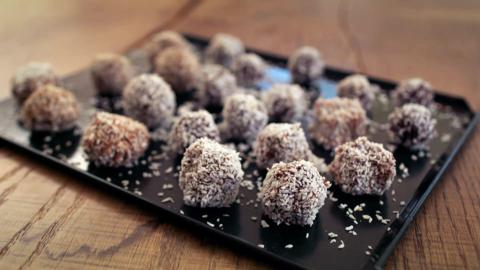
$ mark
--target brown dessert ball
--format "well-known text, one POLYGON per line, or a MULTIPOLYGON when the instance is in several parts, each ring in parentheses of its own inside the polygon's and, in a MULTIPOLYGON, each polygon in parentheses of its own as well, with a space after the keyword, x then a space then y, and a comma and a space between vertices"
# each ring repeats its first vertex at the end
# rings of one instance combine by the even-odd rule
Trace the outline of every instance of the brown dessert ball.
POLYGON ((171 148, 171 150, 182 155, 186 148, 199 139, 205 137, 219 142, 219 131, 211 114, 204 110, 196 111, 186 112, 179 116, 174 123, 169 135, 168 144, 171 148))
POLYGON ((190 49, 190 46, 187 40, 181 35, 177 32, 169 30, 165 30, 155 34, 147 44, 146 47, 147 51, 150 56, 152 63, 154 62, 156 56, 168 48, 176 47, 177 48, 190 49))
POLYGON ((98 94, 102 95, 117 96, 121 95, 125 86, 135 74, 134 69, 130 61, 124 56, 111 53, 106 53, 104 54, 100 54, 96 56, 91 67, 91 74, 98 94))
POLYGON ((267 66, 261 57, 253 53, 246 53, 242 54, 235 58, 232 69, 235 76, 239 85, 245 87, 253 87, 264 78, 267 66))
POLYGON ((315 80, 320 78, 322 75, 325 67, 325 63, 320 53, 317 49, 308 46, 304 46, 296 50, 290 57, 288 61, 288 67, 291 73, 293 83, 304 84, 308 84, 315 80))
POLYGON ((282 223, 289 225, 294 224, 303 225, 312 225, 320 208, 322 207, 327 196, 327 188, 325 184, 325 178, 320 175, 318 171, 312 163, 307 161, 302 160, 285 163, 282 162, 274 164, 267 174, 260 192, 259 197, 262 203, 264 213, 268 216, 278 225, 282 223))
POLYGON ((127 85, 124 91, 122 101, 125 114, 143 123, 149 128, 162 127, 167 127, 172 121, 176 105, 175 95, 168 84, 156 74, 143 74, 132 79, 127 85))
POLYGON ((79 117, 79 105, 73 93, 62 88, 52 85, 46 85, 33 92, 24 103, 21 110, 20 117, 25 127, 34 131, 41 131, 58 132, 67 130, 73 128, 79 117))
POLYGON ((233 75, 230 71, 219 65, 207 64, 202 69, 201 78, 198 87, 198 98, 201 104, 205 107, 222 107, 225 102, 226 98, 238 91, 235 77, 233 75))
POLYGON ((111 167, 131 166, 143 155, 149 144, 149 133, 146 127, 141 123, 128 117, 104 112, 100 112, 95 114, 91 122, 85 131, 82 140, 82 146, 89 160, 97 165, 111 167))
POLYGON ((286 84, 275 84, 264 94, 263 99, 271 122, 296 122, 300 121, 308 109, 308 101, 307 96, 302 88, 298 85, 286 84))
POLYGON ((370 110, 372 106, 375 96, 374 90, 366 77, 362 75, 357 74, 355 75, 351 75, 341 80, 337 86, 337 93, 339 97, 349 98, 354 99, 358 99, 365 110, 370 110))
POLYGON ((275 163, 282 162, 289 162, 297 160, 306 160, 309 158, 310 150, 304 132, 299 123, 294 124, 280 123, 273 123, 266 126, 257 136, 254 146, 254 153, 256 157, 256 163, 258 167, 266 169, 271 167, 275 163))
POLYGON ((48 84, 56 85, 60 85, 60 80, 52 68, 51 64, 47 63, 31 62, 24 66, 19 68, 16 72, 14 76, 11 80, 12 89, 12 93, 16 100, 19 105, 23 104, 28 97, 35 91, 39 88, 48 84))
POLYGON ((230 68, 232 65, 235 58, 236 57, 244 52, 245 50, 244 46, 240 39, 231 35, 226 34, 222 33, 219 33, 214 36, 206 49, 205 54, 205 60, 209 63, 213 63, 221 65, 230 68))
POLYGON ((360 136, 365 135, 368 122, 365 110, 363 109, 358 100, 342 98, 337 98, 327 99, 319 98, 315 101, 314 108, 314 118, 310 126, 310 135, 315 141, 326 149, 332 149, 339 145, 352 140, 360 136))
POLYGON ((188 93, 192 92, 197 86, 201 71, 201 67, 196 55, 189 50, 177 47, 173 47, 165 50, 155 58, 155 72, 163 78, 172 88, 177 94, 188 93))
POLYGON ((232 204, 235 200, 239 191, 240 183, 242 182, 244 173, 242 169, 240 160, 239 153, 232 149, 207 138, 202 138, 197 140, 187 148, 182 159, 179 180, 179 186, 183 193, 183 200, 186 205, 194 206, 198 206, 202 208, 209 207, 226 207, 232 204))
POLYGON ((258 132, 264 128, 268 121, 267 111, 263 103, 252 95, 242 94, 234 94, 227 99, 222 114, 225 126, 228 133, 228 137, 239 140, 250 141, 256 138, 258 132))
POLYGON ((428 142, 431 140, 435 133, 436 120, 432 116, 430 110, 424 106, 417 104, 406 104, 401 107, 395 109, 389 116, 388 120, 390 136, 395 143, 399 144, 411 149, 421 149, 426 147, 428 142))
POLYGON ((392 153, 386 149, 380 144, 369 141, 366 137, 359 137, 354 141, 348 142, 339 146, 335 149, 335 158, 329 166, 329 170, 333 177, 336 184, 345 192, 354 195, 362 195, 366 194, 381 195, 391 186, 396 174, 395 159, 392 153))
POLYGON ((433 89, 429 82, 423 80, 419 78, 413 78, 411 79, 403 80, 396 89, 393 94, 394 99, 397 106, 401 106, 408 103, 414 103, 422 105, 428 107, 432 105, 434 97, 433 89))

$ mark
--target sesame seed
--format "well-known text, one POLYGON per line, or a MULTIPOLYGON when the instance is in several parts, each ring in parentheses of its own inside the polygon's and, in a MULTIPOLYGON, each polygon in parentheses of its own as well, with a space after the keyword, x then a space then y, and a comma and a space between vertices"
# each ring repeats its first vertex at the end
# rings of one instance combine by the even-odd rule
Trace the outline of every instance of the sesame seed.
POLYGON ((216 226, 212 223, 208 221, 206 222, 208 226, 213 227, 214 227, 216 226))
POLYGON ((305 238, 308 239, 309 237, 309 233, 306 233, 306 234, 305 238))
POLYGON ((293 245, 292 244, 288 244, 284 247, 287 249, 289 249, 293 248, 293 245))
POLYGON ((261 227, 264 228, 269 228, 270 226, 266 221, 262 219, 261 222, 261 227))
POLYGON ((166 198, 165 198, 160 202, 164 203, 171 202, 169 203, 174 203, 174 199, 172 197, 168 197, 166 198))
POLYGON ((264 248, 264 246, 265 245, 261 244, 256 245, 260 248, 264 248))
POLYGON ((341 242, 340 245, 339 244, 338 249, 343 249, 345 246, 344 242, 341 240, 339 241, 341 242))
POLYGON ((344 230, 349 231, 353 229, 353 225, 351 225, 344 228, 346 229, 344 230))

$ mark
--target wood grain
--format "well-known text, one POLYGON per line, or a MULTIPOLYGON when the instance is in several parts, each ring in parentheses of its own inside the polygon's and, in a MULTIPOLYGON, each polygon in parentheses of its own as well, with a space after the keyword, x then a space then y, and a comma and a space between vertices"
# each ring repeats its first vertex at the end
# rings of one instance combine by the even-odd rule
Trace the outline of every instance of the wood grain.
MULTIPOLYGON (((219 31, 232 33, 240 37, 250 46, 287 55, 301 44, 312 44, 321 50, 331 65, 358 70, 383 77, 397 79, 413 76, 423 77, 447 92, 466 97, 474 108, 480 109, 480 98, 477 91, 480 80, 480 3, 476 1, 385 1, 235 1, 135 1, 135 7, 128 1, 19 1, 7 0, 0 3, 0 58, 0 97, 9 96, 8 81, 14 69, 30 60, 43 60, 52 62, 60 73, 64 74, 88 65, 94 54, 104 51, 121 51, 150 32, 167 27, 187 32, 210 36, 219 31)), ((184 228, 175 227, 152 211, 141 209, 77 179, 57 172, 3 146, 0 151, 0 269, 7 269, 98 269, 268 269, 263 262, 223 247, 184 228)), ((388 262, 388 269, 476 269, 480 268, 480 157, 480 133, 477 129, 433 193, 388 262)))

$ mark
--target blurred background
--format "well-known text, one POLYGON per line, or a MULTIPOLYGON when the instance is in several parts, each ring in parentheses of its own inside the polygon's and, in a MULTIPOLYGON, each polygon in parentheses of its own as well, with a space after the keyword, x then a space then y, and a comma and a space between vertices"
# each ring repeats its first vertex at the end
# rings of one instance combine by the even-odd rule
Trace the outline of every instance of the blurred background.
POLYGON ((328 0, 324 1, 313 0, 299 1, 281 0, 277 1, 169 0, 107 1, 84 0, 3 0, 0 4, 0 55, 1 97, 8 96, 8 80, 16 67, 33 60, 52 62, 59 73, 64 74, 87 66, 96 53, 109 51, 122 52, 150 33, 167 28, 209 37, 219 31, 231 33, 241 38, 247 46, 287 55, 302 44, 310 44, 319 48, 330 65, 359 71, 379 76, 398 80, 409 77, 418 76, 432 82, 435 87, 467 96, 474 107, 479 108, 480 98, 474 88, 480 81, 480 2, 476 0, 375 1, 328 0))

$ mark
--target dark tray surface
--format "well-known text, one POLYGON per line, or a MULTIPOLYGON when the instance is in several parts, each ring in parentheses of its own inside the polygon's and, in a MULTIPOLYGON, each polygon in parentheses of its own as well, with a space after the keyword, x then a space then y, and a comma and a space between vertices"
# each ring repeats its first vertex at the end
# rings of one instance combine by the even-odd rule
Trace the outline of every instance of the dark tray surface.
MULTIPOLYGON (((276 226, 263 215, 256 201, 256 181, 265 174, 253 175, 254 165, 246 170, 247 180, 251 180, 255 187, 252 191, 246 187, 241 188, 240 203, 224 209, 202 209, 183 206, 182 195, 177 184, 178 157, 162 158, 162 142, 152 143, 147 154, 136 167, 115 170, 91 166, 84 158, 79 142, 82 128, 86 125, 98 102, 94 97, 94 89, 87 69, 64 79, 65 87, 75 92, 83 108, 78 129, 60 134, 30 133, 18 124, 16 103, 11 99, 1 101, 0 112, 5 116, 0 121, 0 135, 3 140, 26 150, 36 156, 42 156, 68 170, 77 172, 90 179, 99 182, 124 193, 130 198, 142 200, 165 213, 173 214, 187 226, 191 224, 209 231, 214 235, 220 235, 250 249, 291 266, 312 269, 356 269, 381 267, 420 207, 476 123, 477 118, 462 99, 437 94, 438 109, 435 113, 439 135, 430 143, 430 151, 424 155, 404 149, 396 149, 394 153, 397 160, 397 172, 402 175, 398 167, 402 163, 409 169, 409 176, 395 181, 390 190, 381 197, 371 196, 349 196, 332 187, 332 193, 312 227, 286 226, 276 226), (353 212, 359 224, 354 226, 357 236, 347 233, 345 227, 352 225, 352 220, 345 214, 346 210, 365 203, 364 211, 353 212), (328 232, 338 233, 337 243, 330 243, 328 232), (382 224, 376 217, 376 210, 383 217, 392 221, 382 224), (367 214, 373 218, 372 224, 361 218, 367 214), (264 229, 260 223, 262 219, 271 225, 264 229), (340 239, 346 246, 339 250, 340 239), (348 208, 340 209, 340 204, 347 204, 348 208), (123 187, 126 179, 129 183, 127 188, 123 187), (291 244, 293 248, 284 248, 291 244)), ((375 122, 384 123, 392 107, 388 99, 388 92, 395 86, 393 82, 372 78, 370 80, 383 89, 370 115, 375 122)), ((268 72, 268 80, 260 84, 258 88, 267 89, 272 82, 290 82, 289 73, 284 67, 286 60, 278 56, 259 53, 273 65, 268 72)), ((314 88, 320 88, 323 97, 335 97, 335 83, 349 72, 328 68, 323 79, 317 82, 314 88)), ((128 54, 142 71, 148 70, 148 65, 141 49, 128 54)), ((380 128, 370 130, 368 137, 377 142, 388 143, 385 131, 380 128)), ((206 40, 190 37, 191 41, 201 49, 206 44, 206 40)), ((328 161, 331 154, 314 145, 314 152, 324 156, 328 161)))

